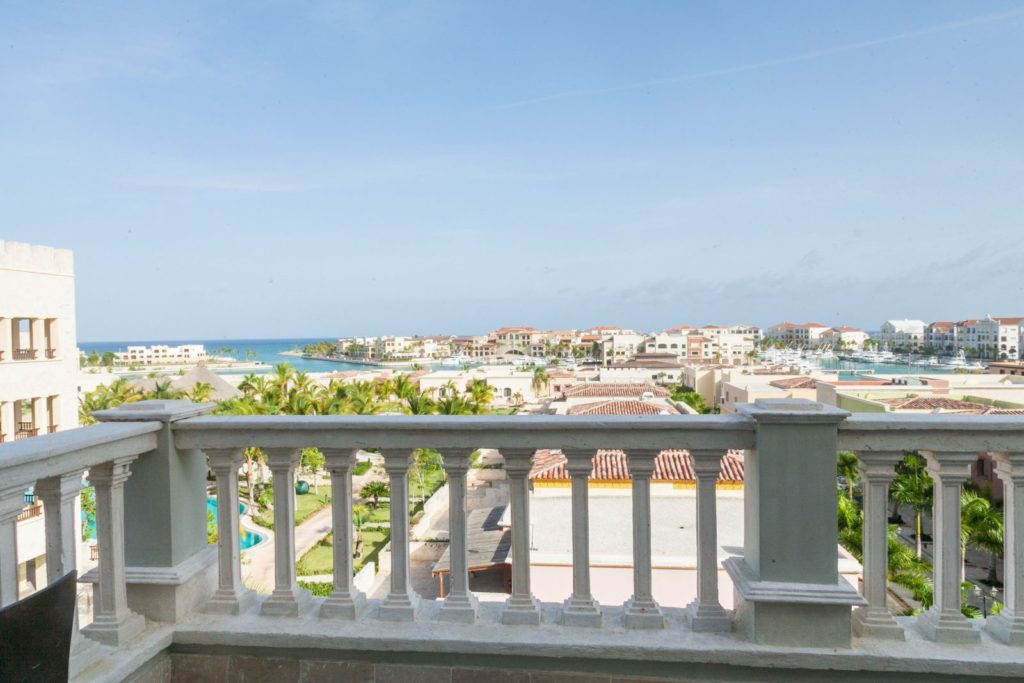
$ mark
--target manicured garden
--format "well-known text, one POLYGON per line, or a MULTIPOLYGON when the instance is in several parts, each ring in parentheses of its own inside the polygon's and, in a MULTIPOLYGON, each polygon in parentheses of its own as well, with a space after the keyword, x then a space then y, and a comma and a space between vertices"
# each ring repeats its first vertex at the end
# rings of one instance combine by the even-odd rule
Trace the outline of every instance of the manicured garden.
MULTIPOLYGON (((317 494, 311 489, 307 494, 296 494, 295 526, 297 526, 331 502, 331 485, 319 484, 317 494)), ((255 524, 273 530, 274 522, 273 510, 269 507, 273 499, 273 485, 270 481, 257 496, 255 509, 249 512, 255 524)), ((248 491, 242 486, 239 494, 242 501, 247 501, 248 491)))

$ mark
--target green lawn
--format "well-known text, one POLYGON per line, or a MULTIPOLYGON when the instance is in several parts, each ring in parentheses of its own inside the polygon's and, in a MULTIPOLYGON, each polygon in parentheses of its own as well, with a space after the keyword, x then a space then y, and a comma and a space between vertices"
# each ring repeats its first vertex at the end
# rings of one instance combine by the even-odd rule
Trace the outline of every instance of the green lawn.
POLYGON ((372 463, 368 460, 357 462, 352 471, 353 476, 360 476, 364 474, 371 469, 372 463))
POLYGON ((409 498, 411 504, 418 503, 423 494, 428 498, 445 483, 445 473, 440 467, 436 469, 428 470, 423 473, 423 486, 421 489, 419 478, 415 473, 410 473, 409 480, 409 498))
MULTIPOLYGON (((296 504, 295 521, 296 527, 310 516, 321 509, 331 501, 331 486, 320 484, 319 489, 319 494, 314 494, 311 489, 308 494, 295 496, 296 504)), ((258 513, 252 515, 253 521, 257 524, 269 529, 273 529, 273 510, 260 509, 258 513)))
MULTIPOLYGON (((296 570, 298 576, 307 576, 333 573, 333 535, 329 534, 299 559, 296 570)), ((381 548, 389 542, 389 534, 385 531, 364 530, 360 533, 363 539, 362 555, 354 561, 354 569, 357 573, 368 562, 376 562, 381 548)))

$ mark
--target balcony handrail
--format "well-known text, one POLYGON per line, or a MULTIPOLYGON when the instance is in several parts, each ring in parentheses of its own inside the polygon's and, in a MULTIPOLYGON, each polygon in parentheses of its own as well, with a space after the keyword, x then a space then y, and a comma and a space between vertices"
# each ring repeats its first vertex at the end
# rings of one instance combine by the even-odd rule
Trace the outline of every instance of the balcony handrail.
POLYGON ((855 451, 887 451, 904 450, 984 452, 1007 452, 1019 449, 1024 440, 1024 420, 1021 416, 1007 415, 915 414, 879 414, 854 414, 839 424, 838 441, 840 450, 855 451))
POLYGON ((37 480, 88 468, 124 456, 135 455, 156 449, 156 433, 160 428, 160 424, 155 422, 115 423, 93 425, 39 436, 34 438, 6 443, 0 448, 0 479, 5 489, 33 485, 37 480))
POLYGON ((672 416, 532 416, 528 418, 500 416, 436 416, 207 416, 185 419, 173 424, 176 446, 180 448, 291 447, 375 448, 384 447, 399 449, 433 448, 442 451, 446 448, 544 449, 548 448, 613 449, 631 450, 641 443, 645 450, 684 449, 690 447, 727 450, 753 448, 756 422, 746 416, 734 415, 695 416, 684 419, 672 416))

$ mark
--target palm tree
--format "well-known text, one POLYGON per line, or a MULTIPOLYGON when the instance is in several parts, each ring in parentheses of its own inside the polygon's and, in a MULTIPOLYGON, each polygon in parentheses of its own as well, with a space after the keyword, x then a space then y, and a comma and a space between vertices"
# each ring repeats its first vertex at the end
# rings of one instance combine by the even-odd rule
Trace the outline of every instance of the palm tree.
POLYGON ((285 395, 291 382, 295 376, 295 372, 291 365, 285 362, 275 365, 272 373, 270 373, 269 381, 277 390, 280 395, 285 395))
POLYGON ((172 388, 170 379, 163 382, 157 382, 153 390, 147 393, 146 396, 149 399, 179 399, 185 394, 180 390, 172 388))
POLYGON ((112 403, 119 405, 126 403, 138 401, 142 399, 142 393, 125 378, 118 378, 111 383, 107 389, 112 398, 112 403))
POLYGON ((474 414, 474 407, 461 396, 457 394, 453 394, 445 397, 436 403, 437 413, 443 415, 467 415, 474 414))
POLYGON ((400 401, 404 400, 413 393, 416 389, 415 385, 408 375, 404 374, 397 374, 392 380, 392 390, 394 394, 400 401))
POLYGON ((470 384, 469 391, 473 403, 474 412, 479 414, 493 401, 494 395, 494 387, 488 384, 485 379, 473 379, 470 384))
POLYGON ((992 584, 996 583, 996 566, 998 557, 1003 551, 1004 527, 1004 519, 1002 511, 987 498, 972 490, 964 490, 961 494, 961 545, 963 564, 961 568, 961 580, 963 580, 966 560, 963 556, 968 546, 974 546, 990 554, 990 560, 988 582, 992 584))
POLYGON ((254 499, 255 477, 255 469, 261 466, 265 456, 259 448, 246 448, 243 453, 246 466, 245 471, 248 503, 250 510, 254 509, 255 504, 254 499))
POLYGON ((533 372, 532 387, 536 395, 540 396, 542 391, 546 389, 550 384, 550 376, 544 367, 536 367, 533 372))
POLYGON ((186 394, 190 400, 196 403, 203 403, 209 401, 212 395, 213 389, 212 385, 204 382, 197 382, 193 387, 191 391, 186 394))
POLYGON ((850 500, 853 501, 855 484, 859 479, 860 474, 856 457, 852 452, 846 451, 840 451, 838 455, 837 466, 837 474, 845 479, 847 486, 847 494, 850 500))
POLYGON ((379 498, 385 496, 390 496, 390 488, 387 482, 376 480, 378 481, 371 481, 365 484, 360 491, 360 496, 364 499, 371 498, 373 507, 379 507, 379 498))
POLYGON ((433 414, 435 411, 435 405, 428 392, 414 390, 405 397, 405 413, 412 415, 420 415, 433 414))
POLYGON ((919 560, 922 556, 923 549, 922 532, 922 511, 932 509, 933 497, 933 482, 925 467, 923 459, 914 454, 906 454, 904 459, 897 467, 897 474, 890 487, 890 497, 898 503, 912 506, 915 512, 915 525, 916 555, 919 560))

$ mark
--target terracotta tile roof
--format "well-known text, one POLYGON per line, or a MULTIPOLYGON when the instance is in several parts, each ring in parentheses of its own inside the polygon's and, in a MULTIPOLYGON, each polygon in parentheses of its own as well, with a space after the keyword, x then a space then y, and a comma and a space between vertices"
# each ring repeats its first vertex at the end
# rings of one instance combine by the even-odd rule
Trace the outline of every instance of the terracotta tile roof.
POLYGON ((587 403, 571 407, 568 411, 568 415, 632 415, 636 416, 647 415, 676 415, 680 413, 672 406, 665 403, 657 404, 634 400, 612 400, 587 403))
POLYGON ((943 329, 947 329, 951 328, 957 324, 949 321, 938 321, 929 324, 928 327, 943 329))
POLYGON ((858 328, 847 326, 840 326, 831 328, 832 331, 841 332, 863 332, 858 328))
POLYGON ((817 380, 806 376, 800 376, 798 377, 786 378, 777 380, 770 382, 770 385, 778 388, 789 389, 812 389, 817 387, 817 380))
POLYGON ((667 397, 671 394, 662 387, 644 383, 603 383, 593 382, 572 385, 564 390, 563 395, 567 398, 592 397, 601 398, 629 397, 638 398, 648 392, 657 397, 667 397))
POLYGON ((681 331, 695 329, 693 326, 685 325, 674 326, 663 331, 666 333, 678 332, 681 331))
POLYGON ((991 415, 1024 415, 1024 409, 1008 409, 990 408, 982 414, 991 415))
POLYGON ((999 318, 993 318, 1001 324, 1008 325, 1019 325, 1024 321, 1024 317, 1003 317, 999 318))
POLYGON ((931 397, 898 398, 879 399, 878 401, 902 410, 941 410, 972 411, 985 410, 990 407, 982 404, 947 398, 931 397))
MULTIPOLYGON (((666 450, 657 455, 652 481, 659 482, 692 482, 696 479, 690 454, 684 450, 666 450)), ((602 481, 622 481, 630 479, 627 456, 622 450, 598 450, 594 458, 594 466, 588 479, 602 481)), ((541 450, 536 453, 530 479, 552 481, 569 481, 569 476, 565 464, 567 459, 559 450, 541 450)), ((721 460, 719 481, 734 482, 744 482, 744 457, 742 451, 728 451, 721 460)))

